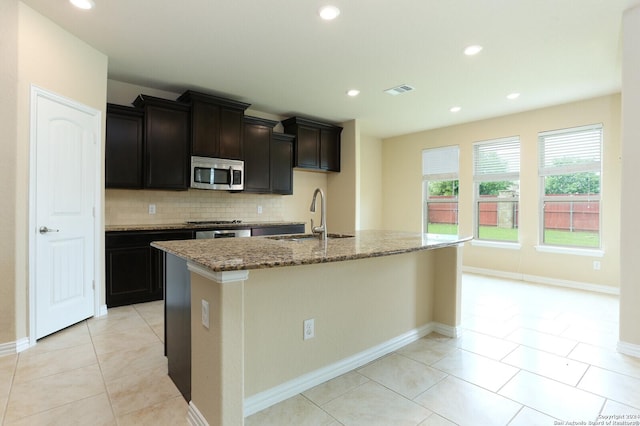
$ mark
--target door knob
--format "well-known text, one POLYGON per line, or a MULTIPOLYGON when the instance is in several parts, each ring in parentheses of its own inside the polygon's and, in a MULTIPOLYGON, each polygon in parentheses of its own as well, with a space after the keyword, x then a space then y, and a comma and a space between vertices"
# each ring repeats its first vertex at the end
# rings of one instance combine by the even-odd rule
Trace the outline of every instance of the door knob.
POLYGON ((45 226, 43 226, 39 228, 39 233, 44 234, 50 232, 59 232, 59 230, 57 229, 52 229, 45 226))

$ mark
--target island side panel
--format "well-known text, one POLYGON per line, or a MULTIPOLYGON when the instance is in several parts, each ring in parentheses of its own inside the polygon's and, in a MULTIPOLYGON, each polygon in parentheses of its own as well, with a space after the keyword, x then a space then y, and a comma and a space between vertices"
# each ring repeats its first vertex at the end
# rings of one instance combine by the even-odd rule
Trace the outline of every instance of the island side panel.
POLYGON ((217 278, 207 277, 191 272, 191 307, 192 363, 192 402, 211 426, 231 426, 242 425, 244 421, 243 403, 244 395, 244 368, 243 364, 244 340, 243 334, 244 324, 244 281, 235 281, 222 283, 214 280, 217 278), (209 302, 209 328, 203 325, 201 312, 202 300, 209 302))
POLYGON ((434 320, 438 325, 437 331, 451 337, 458 337, 460 333, 459 329, 461 324, 461 281, 462 259, 462 246, 453 246, 434 250, 433 252, 437 266, 435 269, 435 291, 434 320))
POLYGON ((191 400, 191 325, 190 274, 187 268, 187 262, 183 259, 168 253, 163 253, 164 259, 165 321, 165 351, 168 361, 168 374, 176 385, 187 402, 191 400))
POLYGON ((432 324, 434 310, 435 272, 440 266, 436 264, 436 250, 349 261, 251 271, 245 286, 245 397, 251 396, 364 351, 410 331, 432 324), (303 321, 310 318, 315 319, 315 338, 303 341, 303 321))

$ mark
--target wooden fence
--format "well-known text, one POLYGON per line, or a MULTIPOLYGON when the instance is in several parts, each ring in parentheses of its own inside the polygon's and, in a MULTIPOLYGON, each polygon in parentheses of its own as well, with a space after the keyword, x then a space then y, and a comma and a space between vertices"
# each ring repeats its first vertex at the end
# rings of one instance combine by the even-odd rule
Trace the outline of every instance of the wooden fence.
MULTIPOLYGON (((591 202, 548 202, 545 206, 545 229, 551 229, 577 231, 599 231, 599 202, 591 202)), ((429 223, 454 224, 458 222, 458 203, 450 202, 429 203, 429 223)), ((480 202, 480 226, 499 226, 499 202, 480 202)), ((519 203, 508 202, 504 204, 512 204, 506 208, 512 208, 512 227, 518 227, 519 209, 519 203)))

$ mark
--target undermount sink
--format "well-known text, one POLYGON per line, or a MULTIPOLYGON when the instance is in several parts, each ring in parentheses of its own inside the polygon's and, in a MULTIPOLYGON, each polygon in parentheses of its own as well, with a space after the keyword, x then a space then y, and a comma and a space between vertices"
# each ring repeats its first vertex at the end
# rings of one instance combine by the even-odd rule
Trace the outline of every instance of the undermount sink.
MULTIPOLYGON (((319 235, 309 234, 296 234, 292 235, 281 235, 266 237, 269 239, 277 240, 298 241, 314 240, 319 240, 319 235)), ((353 235, 345 234, 335 234, 331 233, 326 235, 328 239, 353 238, 353 235)))

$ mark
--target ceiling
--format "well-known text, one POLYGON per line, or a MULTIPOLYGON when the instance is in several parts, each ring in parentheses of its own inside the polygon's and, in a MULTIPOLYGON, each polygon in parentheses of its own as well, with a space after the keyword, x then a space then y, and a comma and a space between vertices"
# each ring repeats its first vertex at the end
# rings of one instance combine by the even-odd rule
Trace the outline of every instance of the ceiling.
POLYGON ((96 6, 92 11, 77 10, 65 0, 21 0, 109 57, 108 78, 177 93, 193 89, 250 103, 252 109, 284 116, 299 115, 339 122, 358 118, 362 134, 383 138, 619 92, 621 84, 621 19, 623 11, 638 0, 237 0, 95 0, 96 6), (330 22, 319 19, 318 8, 329 2, 341 8, 340 17, 330 22), (412 85, 416 90, 395 97, 383 90, 402 84, 412 85), (464 56, 463 49, 473 43, 485 47, 476 57, 464 56), (354 88, 362 92, 356 98, 347 97, 345 91, 354 88), (516 100, 506 100, 507 93, 522 93, 516 100), (461 106, 461 111, 451 114, 450 107, 461 106))

